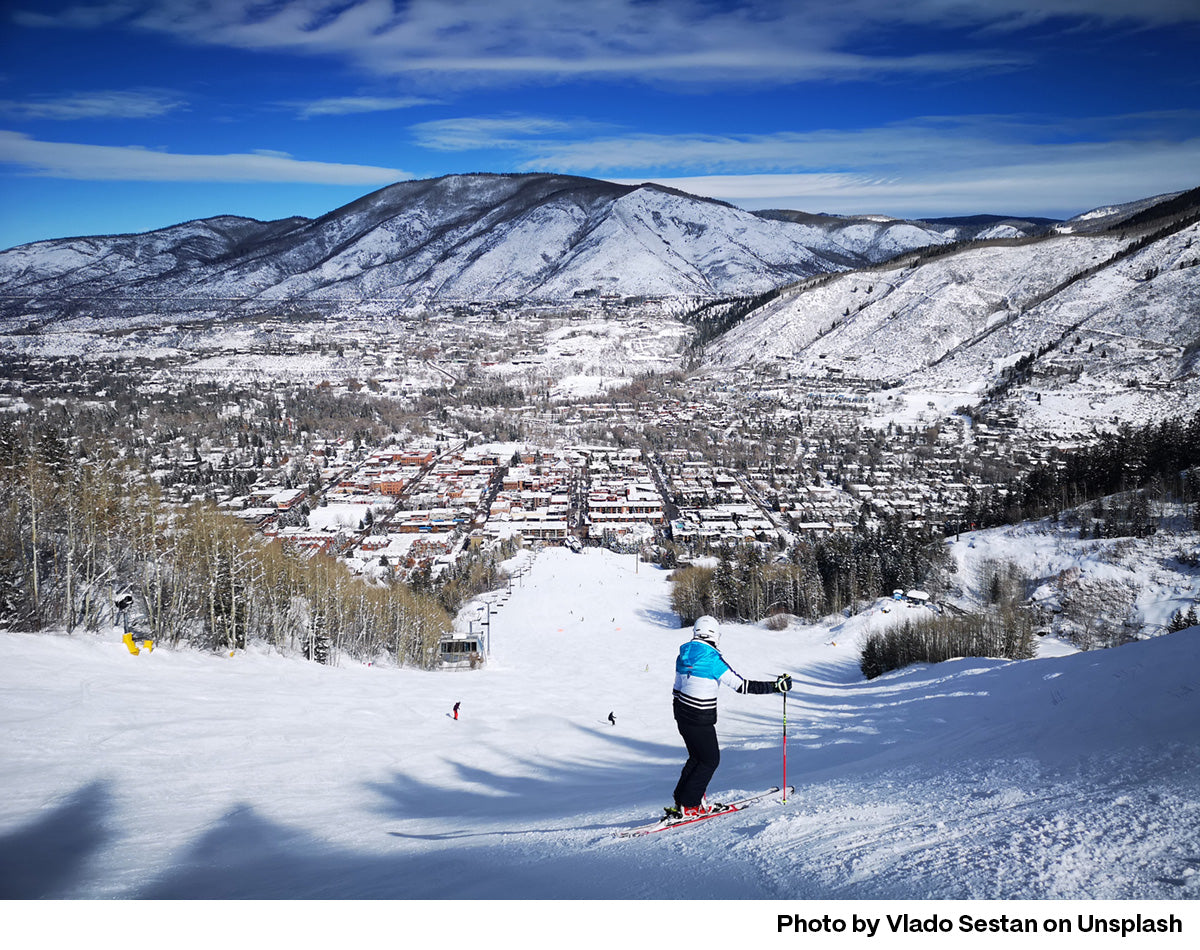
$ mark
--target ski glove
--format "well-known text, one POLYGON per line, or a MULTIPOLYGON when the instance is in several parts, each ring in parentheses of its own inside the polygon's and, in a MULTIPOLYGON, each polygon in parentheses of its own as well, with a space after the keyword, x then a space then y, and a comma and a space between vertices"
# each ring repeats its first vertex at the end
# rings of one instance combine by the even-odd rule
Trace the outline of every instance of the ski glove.
POLYGON ((775 691, 783 693, 790 691, 792 687, 792 680, 789 674, 784 673, 777 677, 773 684, 775 691))

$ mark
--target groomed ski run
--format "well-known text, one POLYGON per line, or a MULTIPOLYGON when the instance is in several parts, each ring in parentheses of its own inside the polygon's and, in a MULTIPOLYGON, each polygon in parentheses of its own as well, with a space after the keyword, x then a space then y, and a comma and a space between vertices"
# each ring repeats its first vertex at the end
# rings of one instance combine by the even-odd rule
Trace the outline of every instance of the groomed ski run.
MULTIPOLYGON (((255 647, 231 657, 159 647, 134 657, 115 634, 60 636, 0 633, 0 889, 9 897, 526 899, 1135 898, 1196 899, 1200 886, 1200 629, 1110 650, 1068 655, 1062 646, 1033 661, 962 660, 898 671, 867 684, 860 675, 856 642, 863 629, 896 616, 876 609, 826 624, 771 631, 760 625, 723 625, 722 651, 748 676, 791 670, 796 684, 788 700, 788 781, 797 787, 785 807, 756 807, 694 830, 623 843, 605 833, 656 816, 669 798, 685 754, 671 717, 672 668, 678 646, 688 635, 671 609, 667 574, 626 554, 548 549, 537 556, 492 614, 492 661, 477 673, 438 673, 352 663, 329 668, 255 647), (674 884, 682 861, 690 869, 685 893, 674 884)), ((719 712, 722 759, 712 789, 750 792, 781 783, 781 708, 765 697, 729 695, 719 712)))

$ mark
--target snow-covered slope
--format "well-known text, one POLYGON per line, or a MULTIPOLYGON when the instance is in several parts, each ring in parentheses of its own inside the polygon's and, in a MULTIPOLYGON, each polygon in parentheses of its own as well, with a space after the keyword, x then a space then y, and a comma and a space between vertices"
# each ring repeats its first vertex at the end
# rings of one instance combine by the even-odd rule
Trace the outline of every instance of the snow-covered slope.
POLYGON ((803 277, 877 260, 895 251, 945 241, 941 233, 907 224, 861 221, 836 230, 761 217, 722 203, 651 185, 628 186, 574 176, 538 175, 463 175, 391 185, 314 221, 296 218, 268 224, 229 217, 193 222, 147 234, 42 241, 0 253, 0 301, 8 315, 184 310, 223 300, 267 307, 282 300, 339 305, 370 299, 404 304, 434 301, 569 301, 588 296, 710 297, 757 293, 803 277))
POLYGON ((1192 192, 1177 192, 1164 194, 1124 203, 1099 207, 1086 211, 1067 220, 1053 224, 1053 230, 1058 233, 1071 234, 1094 232, 1109 229, 1136 220, 1141 216, 1176 201, 1182 200, 1191 200, 1188 196, 1194 196, 1194 188, 1192 192))
MULTIPOLYGON (((1119 397, 1133 397, 1139 411, 1116 413, 1131 423, 1186 404, 1200 393, 1196 348, 1200 338, 1200 222, 1182 226, 1168 217, 1165 224, 1090 235, 1056 235, 1034 240, 983 244, 940 255, 915 253, 886 266, 830 276, 783 292, 708 346, 707 363, 718 369, 773 364, 797 375, 842 375, 961 392, 963 404, 970 404, 996 385, 1019 358, 1032 358, 1031 376, 1044 390, 1087 390, 1099 405, 1094 417, 1112 415, 1119 397)), ((1054 401, 1022 407, 1028 413, 1054 414, 1054 401)))
POLYGON ((971 239, 976 229, 941 223, 916 222, 879 215, 844 216, 811 214, 793 211, 769 210, 754 212, 758 216, 771 220, 788 221, 808 230, 812 246, 831 247, 829 253, 836 254, 839 249, 844 253, 843 263, 849 267, 884 261, 900 253, 924 247, 971 239))
MULTIPOLYGON (((788 704, 788 776, 796 795, 700 827, 640 840, 614 840, 609 832, 647 820, 668 801, 684 755, 669 710, 674 656, 681 639, 665 573, 609 551, 543 551, 493 614, 491 664, 477 673, 432 673, 356 664, 332 668, 253 651, 229 657, 160 648, 132 657, 114 636, 0 636, 0 897, 583 899, 1076 898, 1194 899, 1200 895, 1200 681, 1200 628, 1117 649, 1019 662, 964 660, 910 668, 867 683, 857 670, 857 638, 872 625, 894 623, 902 609, 870 611, 837 624, 776 630, 727 624, 722 643, 727 659, 750 678, 791 669, 797 682, 788 704)), ((782 777, 780 697, 722 693, 722 762, 711 790, 718 797, 775 785, 782 777)))
POLYGON ((86 294, 132 289, 161 279, 167 287, 171 281, 185 280, 192 268, 209 267, 230 260, 307 222, 303 217, 265 223, 230 215, 181 224, 145 234, 70 238, 23 245, 0 254, 0 287, 5 295, 86 294))
POLYGON ((919 224, 939 230, 955 241, 1005 239, 1033 236, 1045 233, 1059 222, 1054 219, 1037 217, 1029 218, 1010 217, 983 214, 970 216, 925 219, 919 224))
POLYGON ((710 347, 709 358, 714 362, 739 364, 754 360, 787 359, 789 367, 801 372, 820 371, 831 365, 857 364, 857 375, 888 380, 902 379, 914 366, 927 366, 1006 319, 1058 284, 1064 275, 1094 259, 1110 256, 1122 247, 1115 238, 1065 239, 1022 246, 986 246, 935 259, 918 267, 899 266, 841 275, 818 282, 817 286, 790 291, 771 301, 710 347))

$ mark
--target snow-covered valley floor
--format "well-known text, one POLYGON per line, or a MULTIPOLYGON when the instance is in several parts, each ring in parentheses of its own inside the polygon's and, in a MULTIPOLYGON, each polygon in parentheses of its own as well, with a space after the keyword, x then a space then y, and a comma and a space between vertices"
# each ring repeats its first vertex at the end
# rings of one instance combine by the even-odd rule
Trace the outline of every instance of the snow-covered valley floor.
MULTIPOLYGON (((866 683, 857 669, 857 637, 872 615, 851 618, 838 627, 726 626, 721 648, 732 665, 750 679, 790 670, 797 684, 787 703, 787 774, 795 795, 692 828, 641 839, 615 840, 612 831, 644 822, 668 803, 684 754, 669 711, 674 655, 687 635, 670 609, 667 575, 629 555, 552 549, 540 552, 493 616, 491 663, 481 672, 431 673, 349 661, 329 668, 252 649, 232 657, 158 648, 133 657, 116 636, 0 634, 0 891, 4 898, 804 899, 1195 899, 1200 897, 1200 627, 1112 650, 1020 661, 968 660, 911 668, 866 683)), ((719 728, 724 758, 709 793, 718 799, 781 782, 783 700, 722 691, 719 728)))

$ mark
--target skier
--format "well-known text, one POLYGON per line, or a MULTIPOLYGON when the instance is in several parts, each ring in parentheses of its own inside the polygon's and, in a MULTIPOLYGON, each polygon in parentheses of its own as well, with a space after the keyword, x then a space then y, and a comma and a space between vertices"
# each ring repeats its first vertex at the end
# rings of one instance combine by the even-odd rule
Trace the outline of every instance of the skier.
POLYGON ((453 707, 453 718, 458 721, 459 715, 459 711, 461 703, 457 700, 453 707))
POLYGON ((674 791, 675 806, 665 809, 669 817, 697 815, 714 809, 704 801, 707 786, 719 763, 720 751, 716 733, 718 685, 724 685, 741 693, 764 694, 788 692, 792 685, 790 674, 781 674, 772 681, 746 680, 730 667, 719 652, 719 625, 712 616, 703 616, 695 622, 692 640, 681 645, 677 659, 673 695, 673 712, 677 727, 687 749, 688 757, 674 791))
POLYGON ((609 716, 608 714, 608 719, 614 727, 616 722, 614 712, 610 711, 609 716))

